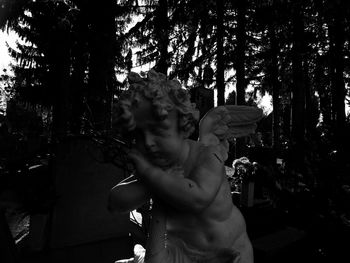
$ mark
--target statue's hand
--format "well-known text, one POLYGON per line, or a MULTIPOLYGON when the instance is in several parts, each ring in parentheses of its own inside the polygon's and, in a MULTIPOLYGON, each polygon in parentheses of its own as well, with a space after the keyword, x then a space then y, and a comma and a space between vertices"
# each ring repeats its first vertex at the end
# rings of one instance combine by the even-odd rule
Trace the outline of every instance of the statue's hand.
POLYGON ((141 179, 154 172, 159 169, 159 168, 150 163, 142 154, 142 153, 135 149, 132 149, 129 153, 128 155, 135 167, 136 173, 135 175, 141 179))

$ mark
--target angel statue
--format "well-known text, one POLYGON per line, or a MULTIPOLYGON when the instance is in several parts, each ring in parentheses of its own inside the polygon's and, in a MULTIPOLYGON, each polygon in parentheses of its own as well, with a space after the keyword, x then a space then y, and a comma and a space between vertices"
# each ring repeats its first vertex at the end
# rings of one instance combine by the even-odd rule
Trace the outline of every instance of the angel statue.
POLYGON ((145 253, 136 253, 134 258, 117 262, 176 263, 204 262, 208 263, 221 262, 236 262, 249 263, 253 262, 253 249, 246 231, 245 221, 239 209, 232 203, 230 187, 225 172, 224 163, 227 158, 228 140, 253 133, 257 122, 262 116, 262 111, 255 107, 226 105, 213 108, 200 120, 198 141, 187 139, 193 131, 199 118, 199 113, 194 104, 190 102, 190 96, 177 80, 167 80, 165 75, 150 69, 146 78, 131 72, 128 78, 130 86, 118 103, 114 116, 117 126, 128 138, 132 138, 133 146, 129 154, 135 168, 135 173, 112 188, 109 197, 109 207, 111 211, 122 212, 130 212, 152 199, 152 207, 150 224, 145 253))

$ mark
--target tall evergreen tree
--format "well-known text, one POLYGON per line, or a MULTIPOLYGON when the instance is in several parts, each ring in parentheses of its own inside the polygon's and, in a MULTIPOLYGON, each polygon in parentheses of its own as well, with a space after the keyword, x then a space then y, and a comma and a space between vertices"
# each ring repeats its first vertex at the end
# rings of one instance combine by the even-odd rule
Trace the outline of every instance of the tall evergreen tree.
POLYGON ((166 75, 168 70, 169 64, 169 56, 168 52, 169 42, 169 29, 168 6, 168 0, 159 0, 159 2, 155 12, 155 35, 158 41, 159 59, 156 64, 156 70, 166 75))
POLYGON ((344 157, 344 140, 346 140, 345 131, 345 94, 346 96, 344 77, 344 55, 345 33, 345 6, 343 1, 336 1, 332 3, 328 1, 331 13, 330 20, 328 23, 329 28, 330 50, 329 48, 330 56, 330 74, 332 101, 332 116, 334 131, 336 148, 342 160, 344 157))
POLYGON ((89 64, 89 78, 87 96, 87 104, 90 110, 90 115, 95 129, 100 130, 108 130, 111 126, 111 112, 113 91, 113 87, 115 80, 115 72, 114 68, 115 64, 115 55, 116 37, 115 18, 116 2, 113 0, 109 0, 100 5, 88 2, 86 7, 90 25, 90 36, 88 41, 89 45, 88 45, 90 57, 89 64))
POLYGON ((279 74, 278 66, 279 44, 276 38, 277 30, 274 22, 270 23, 269 22, 268 31, 270 43, 271 55, 271 62, 270 75, 272 87, 273 114, 273 147, 278 151, 280 147, 280 106, 281 108, 280 101, 280 95, 281 85, 279 79, 278 80, 279 74))
POLYGON ((292 37, 293 42, 292 53, 292 72, 293 76, 292 93, 292 131, 293 147, 298 154, 294 156, 297 160, 295 160, 298 164, 303 162, 304 139, 305 133, 305 123, 304 119, 305 113, 305 90, 303 70, 303 60, 304 44, 303 40, 304 36, 304 21, 302 5, 302 1, 297 1, 292 4, 292 28, 293 32, 292 37))
POLYGON ((217 105, 224 105, 225 103, 225 68, 224 51, 223 47, 224 43, 224 26, 223 22, 224 12, 224 0, 217 0, 216 3, 217 12, 216 13, 217 17, 216 32, 217 43, 216 44, 217 48, 216 53, 217 53, 216 58, 216 64, 217 68, 216 73, 216 77, 217 99, 217 105))
POLYGON ((237 84, 236 82, 237 104, 242 105, 246 104, 245 100, 246 80, 245 68, 246 64, 245 58, 246 56, 245 51, 246 53, 246 16, 247 2, 244 0, 242 1, 237 1, 237 32, 236 39, 237 37, 236 55, 237 53, 236 60, 237 58, 236 65, 236 74, 237 84))

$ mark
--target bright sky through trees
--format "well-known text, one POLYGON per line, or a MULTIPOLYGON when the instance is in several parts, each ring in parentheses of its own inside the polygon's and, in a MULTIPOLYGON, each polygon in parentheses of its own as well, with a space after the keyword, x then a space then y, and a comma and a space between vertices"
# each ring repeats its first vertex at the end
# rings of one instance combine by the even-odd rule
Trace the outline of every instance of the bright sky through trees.
POLYGON ((0 31, 0 69, 2 74, 3 69, 8 69, 8 66, 13 60, 8 53, 6 42, 12 47, 15 47, 15 43, 16 37, 15 33, 11 33, 11 31, 8 35, 6 32, 0 31))
MULTIPOLYGON (((7 49, 6 42, 13 48, 17 47, 16 46, 15 43, 17 38, 15 33, 11 32, 10 31, 8 35, 6 32, 0 31, 0 74, 2 74, 4 69, 10 70, 9 66, 10 64, 15 62, 10 56, 7 49)), ((262 108, 266 114, 270 113, 272 110, 271 100, 271 96, 270 95, 266 95, 262 97, 258 95, 258 103, 262 108)), ((135 67, 134 66, 133 71, 139 72, 142 71, 149 70, 150 66, 145 65, 147 66, 139 67, 135 67)), ((233 91, 235 89, 232 84, 228 87, 226 87, 225 97, 227 98, 229 93, 233 91)), ((0 98, 0 104, 4 104, 4 98, 0 98)), ((119 77, 126 77, 124 76, 117 76, 117 77, 119 81, 124 81, 119 77)), ((216 95, 214 95, 215 100, 216 99, 216 95)), ((136 59, 135 57, 134 60, 136 59)))
MULTIPOLYGON (((6 32, 0 31, 0 76, 4 73, 6 73, 3 71, 7 69, 6 74, 12 74, 9 66, 10 64, 15 62, 11 57, 8 51, 6 44, 7 43, 13 48, 15 48, 15 42, 17 38, 15 33, 11 32, 8 35, 6 32)), ((5 92, 2 86, 1 81, 0 83, 0 112, 5 110, 6 108, 6 103, 5 92)))

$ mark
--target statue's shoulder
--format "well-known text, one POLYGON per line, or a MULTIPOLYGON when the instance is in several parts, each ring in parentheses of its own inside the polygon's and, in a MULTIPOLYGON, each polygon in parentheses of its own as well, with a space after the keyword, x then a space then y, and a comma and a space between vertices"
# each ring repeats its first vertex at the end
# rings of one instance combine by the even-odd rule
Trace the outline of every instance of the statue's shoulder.
POLYGON ((192 144, 192 146, 191 153, 192 157, 195 161, 196 165, 201 164, 207 160, 216 156, 221 156, 221 154, 220 147, 217 145, 205 145, 202 143, 198 141, 197 141, 192 144))
POLYGON ((221 158, 220 152, 218 148, 218 147, 211 145, 207 146, 200 142, 196 141, 192 141, 190 144, 191 148, 189 156, 184 166, 184 169, 186 176, 191 176, 193 172, 203 168, 207 169, 211 171, 217 171, 217 169, 221 169, 221 165, 218 166, 218 162, 214 162, 215 159, 221 158))

